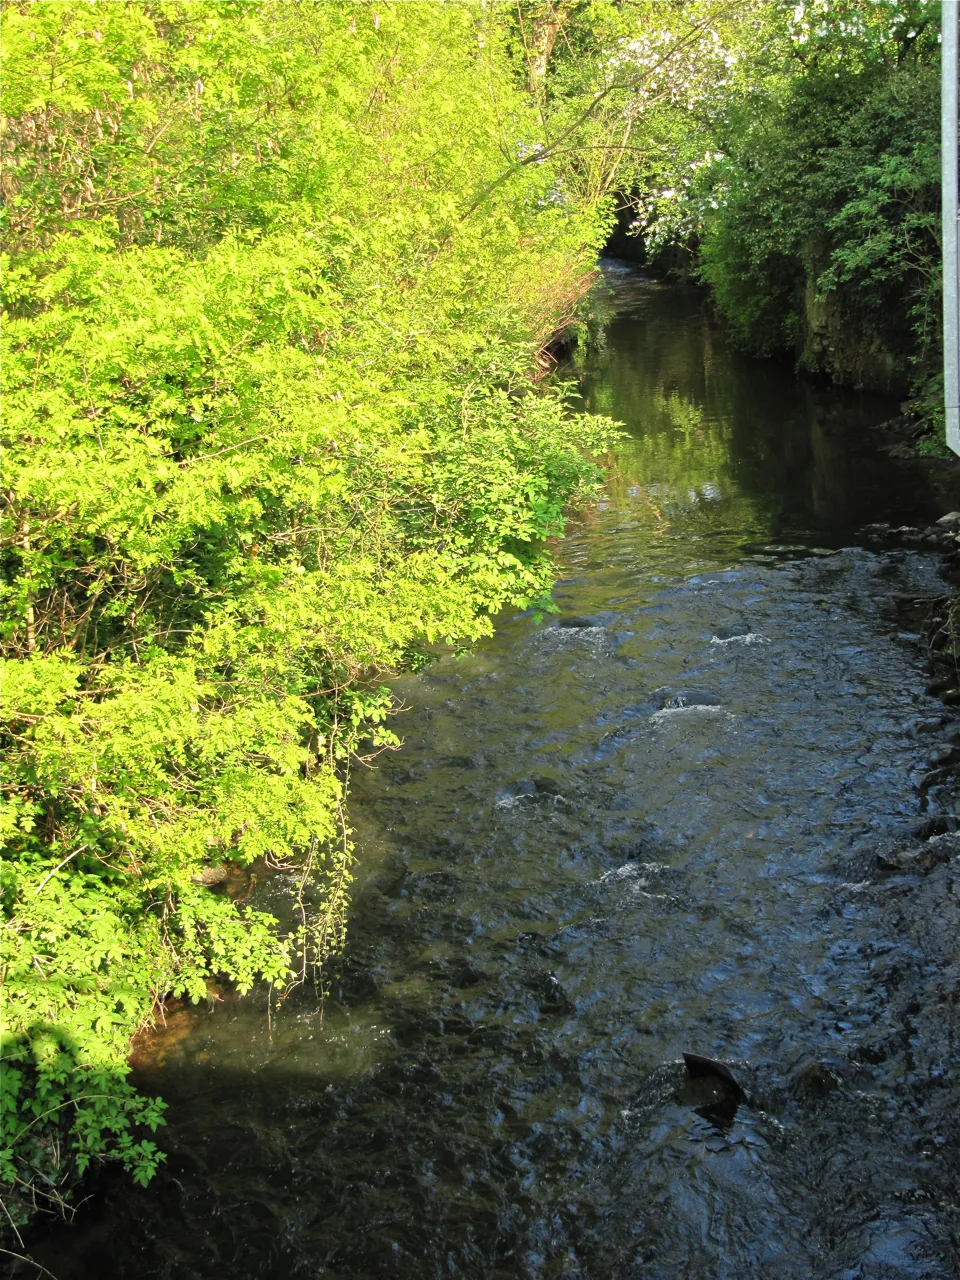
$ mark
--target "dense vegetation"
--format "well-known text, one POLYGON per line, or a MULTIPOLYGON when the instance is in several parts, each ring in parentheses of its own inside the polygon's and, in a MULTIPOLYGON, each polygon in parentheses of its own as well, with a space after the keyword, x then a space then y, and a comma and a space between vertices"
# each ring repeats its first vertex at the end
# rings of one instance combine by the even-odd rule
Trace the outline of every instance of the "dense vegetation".
POLYGON ((27 3, 4 8, 6 192, 5 749, 3 1180, 54 1201, 94 1156, 116 1155, 142 1180, 153 1171, 158 1104, 137 1097, 125 1080, 128 1040, 164 996, 203 997, 210 975, 283 985, 339 941, 350 874, 350 845, 341 810, 348 761, 391 740, 378 672, 416 661, 426 645, 473 640, 504 604, 543 604, 552 580, 544 539, 562 528, 564 505, 595 478, 581 451, 599 449, 608 428, 567 414, 559 396, 534 393, 537 354, 575 301, 604 231, 597 200, 562 198, 551 166, 522 166, 497 200, 464 217, 472 197, 516 159, 540 128, 535 106, 510 69, 508 40, 477 6, 179 3, 147 5, 27 3), (207 885, 229 867, 294 864, 304 880, 301 937, 280 937, 271 919, 207 885))
POLYGON ((145 1182, 161 1157, 151 1137, 163 1104, 139 1096, 126 1079, 129 1039, 171 997, 202 999, 213 976, 276 988, 305 977, 342 943, 353 853, 343 807, 351 763, 394 743, 384 673, 424 663, 437 646, 471 643, 505 604, 548 608, 553 569, 545 540, 563 529, 565 507, 591 490, 611 424, 574 415, 542 379, 549 339, 572 321, 614 214, 613 191, 633 191, 646 238, 693 246, 722 311, 754 348, 796 345, 802 297, 835 292, 868 317, 909 317, 918 371, 934 346, 930 105, 936 40, 926 3, 879 3, 839 0, 847 26, 777 0, 535 0, 518 4, 166 0, 150 3, 9 0, 3 5, 4 383, 7 451, 3 490, 4 669, 2 1169, 10 1214, 61 1201, 92 1161, 113 1156, 145 1182), (289 933, 246 903, 255 878, 281 866, 295 877, 297 928, 289 933))
POLYGON ((717 310, 742 345, 756 353, 794 352, 806 369, 826 371, 842 382, 915 395, 917 412, 942 422, 940 307, 939 4, 934 0, 810 0, 800 4, 773 2, 748 7, 726 41, 729 75, 691 107, 662 122, 664 149, 660 173, 639 195, 638 226, 656 250, 679 242, 689 251, 691 271, 711 287, 717 310))

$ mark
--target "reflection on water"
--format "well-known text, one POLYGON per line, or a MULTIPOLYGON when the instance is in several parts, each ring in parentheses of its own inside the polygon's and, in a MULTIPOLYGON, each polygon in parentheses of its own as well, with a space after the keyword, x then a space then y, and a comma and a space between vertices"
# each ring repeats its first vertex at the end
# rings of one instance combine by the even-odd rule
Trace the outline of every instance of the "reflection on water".
MULTIPOLYGON (((263 995, 198 1011, 143 1079, 171 1099, 167 1167, 146 1193, 113 1178, 77 1230, 48 1241, 37 1254, 57 1276, 240 1277, 745 1277, 949 1277, 956 1263, 957 1097, 948 1077, 956 1034, 956 859, 926 877, 877 878, 876 842, 924 817, 930 796, 918 788, 935 738, 951 730, 941 706, 927 696, 915 648, 893 635, 883 609, 892 594, 940 591, 932 558, 913 552, 873 553, 850 544, 858 523, 943 511, 924 469, 883 460, 869 432, 891 405, 807 386, 784 369, 733 357, 702 317, 699 296, 612 271, 620 310, 584 372, 584 403, 628 424, 603 497, 570 527, 556 617, 506 616, 474 654, 396 682, 407 705, 404 748, 358 778, 352 805, 362 858, 348 951, 322 1014, 308 991, 295 992, 268 1022, 263 995), (730 1063, 737 1083, 686 1072, 684 1051, 730 1063)), ((279 877, 264 889, 264 903, 283 911, 286 887, 279 877)))
POLYGON ((875 426, 898 413, 897 403, 884 397, 850 393, 793 378, 783 364, 751 360, 730 350, 706 317, 703 293, 668 286, 611 263, 606 274, 616 295, 617 313, 602 335, 600 351, 591 352, 583 396, 587 409, 624 421, 632 437, 619 451, 608 482, 610 499, 653 531, 665 531, 671 519, 682 519, 684 543, 723 534, 789 541, 817 532, 838 544, 881 511, 894 522, 924 515, 930 506, 929 468, 919 463, 894 469, 880 451, 875 426))

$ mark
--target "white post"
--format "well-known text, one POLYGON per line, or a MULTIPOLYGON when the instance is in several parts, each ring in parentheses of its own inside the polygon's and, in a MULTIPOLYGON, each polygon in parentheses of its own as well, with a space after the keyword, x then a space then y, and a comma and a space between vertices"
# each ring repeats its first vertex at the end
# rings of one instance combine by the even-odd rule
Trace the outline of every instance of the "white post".
POLYGON ((958 254, 958 27, 960 23, 960 0, 942 0, 942 118, 943 296, 944 385, 947 445, 960 455, 960 313, 960 286, 958 254))

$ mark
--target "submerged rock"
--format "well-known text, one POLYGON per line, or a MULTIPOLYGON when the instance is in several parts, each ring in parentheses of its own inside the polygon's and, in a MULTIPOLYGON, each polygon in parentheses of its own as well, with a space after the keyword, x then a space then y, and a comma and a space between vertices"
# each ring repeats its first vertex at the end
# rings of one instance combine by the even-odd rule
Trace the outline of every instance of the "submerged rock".
POLYGON ((794 1092, 802 1097, 817 1099, 824 1098, 840 1086, 840 1077, 820 1060, 809 1060, 801 1065, 793 1074, 794 1092))
POLYGON ((721 705, 721 700, 717 695, 701 689, 683 688, 664 688, 656 691, 660 710, 675 709, 681 709, 687 707, 715 707, 721 705))
POLYGON ((579 616, 567 616, 556 619, 556 626, 560 628, 573 629, 594 629, 603 625, 587 617, 579 616))
POLYGON ((877 862, 881 870, 892 873, 925 875, 937 866, 949 861, 960 854, 960 833, 946 832, 931 837, 920 844, 904 841, 894 842, 877 852, 877 862))

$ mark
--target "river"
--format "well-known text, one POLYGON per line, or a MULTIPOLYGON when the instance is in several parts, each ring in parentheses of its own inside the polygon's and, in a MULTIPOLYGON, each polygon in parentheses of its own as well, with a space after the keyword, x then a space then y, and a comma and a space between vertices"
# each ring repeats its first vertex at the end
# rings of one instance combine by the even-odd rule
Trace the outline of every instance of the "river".
MULTIPOLYGON (((603 494, 575 519, 560 546, 555 616, 507 613, 472 654, 396 681, 405 746, 356 776, 351 809, 361 854, 348 945, 321 1013, 310 989, 295 992, 268 1022, 264 993, 173 1016, 139 1082, 170 1100, 166 1166, 146 1191, 108 1174, 77 1222, 35 1244, 36 1256, 59 1278, 511 1277, 856 1280, 954 1276, 959 1266, 957 1045, 959 891, 955 853, 928 873, 879 871, 876 854, 897 836, 928 837, 954 800, 924 779, 957 728, 956 715, 927 693, 922 651, 893 608, 898 598, 943 593, 934 550, 861 535, 868 521, 928 522, 959 503, 955 472, 889 456, 874 427, 895 405, 798 380, 789 367, 738 357, 704 315, 701 296, 607 263, 614 315, 580 370, 582 403, 627 425, 603 494), (682 1052, 723 1059, 743 1089, 686 1073, 682 1052)), ((289 889, 280 875, 262 889, 261 905, 281 904, 289 889)))

